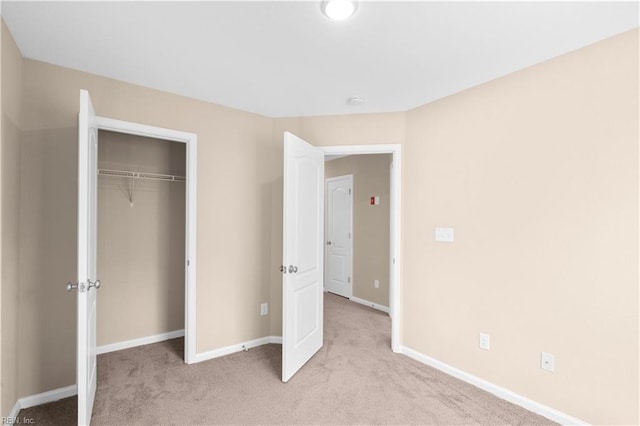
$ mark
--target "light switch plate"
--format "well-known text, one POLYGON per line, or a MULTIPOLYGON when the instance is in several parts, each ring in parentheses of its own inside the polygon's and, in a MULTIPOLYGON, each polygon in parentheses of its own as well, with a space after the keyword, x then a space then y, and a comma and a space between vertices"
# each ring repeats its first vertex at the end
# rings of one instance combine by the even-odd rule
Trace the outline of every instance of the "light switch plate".
POLYGON ((263 316, 268 314, 268 303, 262 303, 260 307, 260 314, 263 316))
POLYGON ((454 240, 454 229, 450 228, 436 227, 435 230, 435 241, 444 242, 451 242, 451 244, 454 240))

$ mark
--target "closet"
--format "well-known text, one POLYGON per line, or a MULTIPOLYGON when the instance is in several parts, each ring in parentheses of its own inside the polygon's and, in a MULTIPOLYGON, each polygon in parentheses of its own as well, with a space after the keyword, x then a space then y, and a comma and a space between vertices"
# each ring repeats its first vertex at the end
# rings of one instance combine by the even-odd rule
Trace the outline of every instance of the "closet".
POLYGON ((97 342, 98 349, 123 343, 184 330, 185 284, 185 198, 186 144, 100 130, 98 149, 98 271, 102 284, 98 301, 97 342))

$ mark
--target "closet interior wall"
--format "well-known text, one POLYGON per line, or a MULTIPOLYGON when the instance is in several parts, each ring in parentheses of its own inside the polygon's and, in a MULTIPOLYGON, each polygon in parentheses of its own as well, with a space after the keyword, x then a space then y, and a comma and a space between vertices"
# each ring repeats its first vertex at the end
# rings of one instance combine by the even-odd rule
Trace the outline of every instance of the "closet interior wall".
MULTIPOLYGON (((184 329, 185 237, 185 183, 99 175, 98 180, 98 275, 102 284, 98 300, 97 345, 102 346, 184 329)), ((98 141, 98 168, 104 169, 186 176, 186 144, 100 130, 98 141)))

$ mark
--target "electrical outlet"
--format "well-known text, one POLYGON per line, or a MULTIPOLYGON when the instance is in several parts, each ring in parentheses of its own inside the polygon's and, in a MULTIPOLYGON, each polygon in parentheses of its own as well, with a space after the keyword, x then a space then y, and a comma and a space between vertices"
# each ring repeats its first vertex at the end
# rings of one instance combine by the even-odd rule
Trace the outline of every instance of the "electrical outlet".
POLYGON ((480 349, 486 350, 490 350, 490 335, 485 333, 480 333, 479 336, 479 345, 480 349))
POLYGON ((453 243, 454 241, 454 229, 450 228, 436 227, 434 232, 435 236, 435 241, 444 242, 448 242, 453 243))
POLYGON ((260 307, 260 312, 261 316, 267 315, 268 313, 268 303, 262 303, 260 307))
POLYGON ((374 288, 378 289, 380 285, 380 284, 379 280, 375 279, 377 280, 374 280, 374 288))
POLYGON ((549 353, 543 352, 541 352, 541 368, 548 371, 553 372, 555 371, 555 360, 554 355, 549 353))

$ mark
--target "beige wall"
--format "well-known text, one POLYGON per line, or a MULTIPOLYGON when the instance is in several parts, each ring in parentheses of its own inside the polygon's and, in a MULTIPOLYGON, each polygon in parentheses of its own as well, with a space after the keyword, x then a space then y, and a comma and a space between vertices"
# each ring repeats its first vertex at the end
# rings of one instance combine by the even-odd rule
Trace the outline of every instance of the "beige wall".
POLYGON ((271 137, 271 122, 268 118, 30 60, 24 60, 25 138, 22 145, 21 165, 23 184, 21 211, 21 294, 20 397, 72 384, 75 376, 75 298, 64 291, 64 284, 75 277, 77 118, 79 89, 89 89, 97 115, 196 133, 198 136, 197 249, 198 253, 197 282, 197 352, 202 352, 269 335, 269 317, 260 317, 259 304, 269 300, 269 287, 263 273, 271 268, 269 252, 261 249, 270 245, 270 236, 264 226, 270 207, 261 201, 269 199, 269 182, 263 181, 260 153, 266 153, 271 137))
MULTIPOLYGON (((97 345, 110 344, 159 334, 184 328, 185 262, 185 183, 142 180, 131 182, 129 178, 100 176, 98 183, 98 272, 102 285, 98 302, 97 345)), ((185 177, 185 144, 104 131, 100 131, 98 160, 99 168, 177 175, 185 177)))
POLYGON ((1 254, 1 349, 0 353, 2 378, 0 391, 1 395, 1 415, 6 416, 16 403, 18 395, 18 364, 19 360, 18 341, 18 303, 19 293, 18 278, 19 262, 18 258, 19 238, 19 166, 21 119, 22 57, 11 35, 2 20, 1 29, 1 73, 2 106, 1 125, 1 145, 0 150, 1 166, 1 233, 2 237, 1 254))
POLYGON ((387 307, 389 306, 389 234, 390 208, 389 199, 391 154, 379 154, 375 155, 355 155, 325 162, 325 178, 353 174, 353 296, 368 301, 387 307), (380 204, 375 206, 370 205, 370 196, 380 196, 380 204), (374 288, 375 279, 379 280, 379 288, 374 288))
POLYGON ((407 137, 405 148, 404 220, 403 344, 517 393, 595 424, 635 424, 639 423, 638 318, 638 169, 639 114, 638 101, 638 30, 613 38, 419 108, 407 113, 407 137), (455 244, 435 243, 432 235, 436 226, 455 227, 455 244), (540 351, 555 354, 556 373, 540 370, 540 351), (491 352, 478 350, 478 332, 491 334, 491 352))

